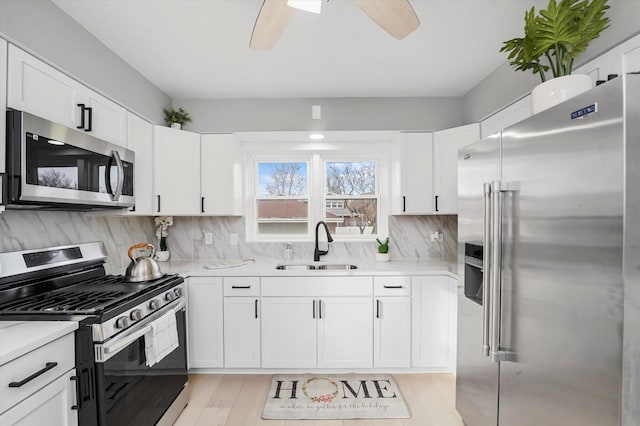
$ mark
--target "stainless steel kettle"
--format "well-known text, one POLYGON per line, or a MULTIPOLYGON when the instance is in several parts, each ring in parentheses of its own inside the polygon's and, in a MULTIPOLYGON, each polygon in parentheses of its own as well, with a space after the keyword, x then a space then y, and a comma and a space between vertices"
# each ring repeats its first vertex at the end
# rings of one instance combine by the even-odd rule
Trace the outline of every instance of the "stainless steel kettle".
POLYGON ((153 258, 156 251, 154 245, 147 243, 139 243, 130 247, 128 251, 128 256, 131 260, 131 262, 127 268, 124 280, 127 282, 131 282, 135 283, 153 280, 162 277, 163 275, 157 262, 153 258), (140 257, 134 257, 133 253, 135 249, 146 248, 151 249, 151 253, 140 257))

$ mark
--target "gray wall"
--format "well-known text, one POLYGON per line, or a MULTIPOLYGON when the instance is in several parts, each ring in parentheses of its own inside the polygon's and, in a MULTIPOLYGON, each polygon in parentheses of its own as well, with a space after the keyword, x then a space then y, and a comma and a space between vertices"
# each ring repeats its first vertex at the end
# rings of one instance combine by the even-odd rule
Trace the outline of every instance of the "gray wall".
POLYGON ((311 99, 307 98, 293 99, 222 99, 200 100, 174 100, 174 107, 183 107, 194 120, 184 128, 196 132, 271 131, 346 130, 423 130, 434 131, 462 125, 462 98, 417 98, 333 98, 311 99), (311 105, 322 105, 322 120, 311 120, 311 105))
MULTIPOLYGON (((515 71, 505 62, 465 95, 463 99, 463 123, 469 123, 478 121, 529 93, 534 86, 540 83, 539 77, 529 73, 515 71)), ((640 0, 608 0, 611 7, 607 14, 611 19, 611 26, 602 33, 600 37, 592 42, 589 47, 576 62, 574 69, 587 62, 640 32, 640 0)), ((514 37, 521 36, 514 33, 514 37)))
POLYGON ((76 22, 49 0, 0 0, 0 35, 77 78, 87 85, 122 104, 131 110, 157 123, 163 123, 162 107, 171 106, 171 99, 164 93, 76 22))

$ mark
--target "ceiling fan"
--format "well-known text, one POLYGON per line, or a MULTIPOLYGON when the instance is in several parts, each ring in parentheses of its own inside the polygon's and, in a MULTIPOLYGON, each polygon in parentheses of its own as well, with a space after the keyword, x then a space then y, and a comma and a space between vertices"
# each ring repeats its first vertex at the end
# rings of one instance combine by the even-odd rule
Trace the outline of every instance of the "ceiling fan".
MULTIPOLYGON (((322 0, 315 0, 317 7, 312 0, 264 0, 254 27, 250 43, 250 48, 264 50, 271 49, 291 19, 295 8, 319 13, 320 5, 322 0)), ((355 0, 359 7, 380 27, 398 40, 402 39, 415 30, 421 24, 408 0, 355 0)))

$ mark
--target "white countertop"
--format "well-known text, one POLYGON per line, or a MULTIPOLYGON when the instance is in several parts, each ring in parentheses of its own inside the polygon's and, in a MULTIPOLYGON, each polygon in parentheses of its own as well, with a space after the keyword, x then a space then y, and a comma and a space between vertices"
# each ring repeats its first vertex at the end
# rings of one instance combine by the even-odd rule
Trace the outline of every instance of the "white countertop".
POLYGON ((455 260, 446 261, 428 260, 394 260, 387 262, 381 262, 361 260, 338 262, 309 262, 301 260, 296 260, 289 262, 282 262, 262 260, 240 266, 209 269, 205 267, 211 265, 216 261, 210 260, 171 260, 167 262, 159 262, 162 272, 171 274, 176 273, 186 276, 348 276, 393 275, 447 275, 456 279, 457 265, 455 260), (347 263, 357 265, 359 269, 351 270, 303 270, 299 269, 293 270, 276 270, 275 266, 282 263, 298 264, 305 263, 321 264, 326 263, 347 263))
POLYGON ((58 338, 72 332, 78 328, 78 323, 71 321, 0 321, 0 366, 58 338))

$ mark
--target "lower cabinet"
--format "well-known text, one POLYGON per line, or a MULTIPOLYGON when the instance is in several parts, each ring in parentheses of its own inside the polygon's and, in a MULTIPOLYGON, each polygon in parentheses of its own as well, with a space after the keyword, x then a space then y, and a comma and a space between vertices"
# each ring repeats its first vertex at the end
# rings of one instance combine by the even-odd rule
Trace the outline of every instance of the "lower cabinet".
POLYGON ((399 297, 376 297, 374 301, 375 305, 374 334, 374 367, 410 367, 411 349, 411 300, 409 296, 399 297))
POLYGON ((224 297, 224 364, 226 368, 259 368, 261 364, 260 355, 261 331, 260 324, 259 297, 224 297))
POLYGON ((188 302, 187 315, 189 368, 223 368, 223 296, 222 277, 190 277, 188 281, 188 302))

